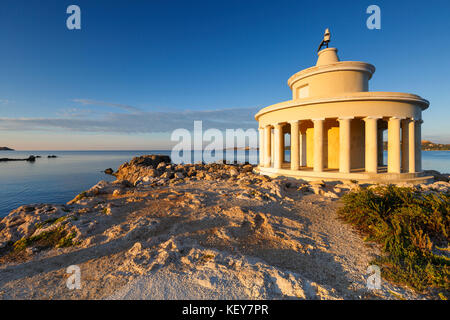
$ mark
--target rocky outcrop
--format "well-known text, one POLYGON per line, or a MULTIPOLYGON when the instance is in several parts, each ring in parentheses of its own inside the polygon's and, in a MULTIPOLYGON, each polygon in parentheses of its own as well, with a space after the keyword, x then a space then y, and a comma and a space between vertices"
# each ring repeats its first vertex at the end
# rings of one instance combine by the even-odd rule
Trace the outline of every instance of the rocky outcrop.
POLYGON ((22 159, 5 158, 0 158, 0 162, 15 161, 24 161, 33 162, 35 161, 37 157, 32 155, 31 154, 28 158, 22 159))
POLYGON ((134 183, 138 178, 150 175, 154 175, 157 173, 153 170, 156 170, 161 163, 167 164, 171 164, 171 160, 169 156, 163 155, 147 155, 133 158, 130 162, 126 162, 120 166, 114 174, 119 180, 128 180, 134 183))
POLYGON ((427 176, 433 176, 434 180, 436 181, 440 181, 449 182, 450 180, 450 174, 446 173, 441 173, 435 170, 424 170, 424 175, 427 176))

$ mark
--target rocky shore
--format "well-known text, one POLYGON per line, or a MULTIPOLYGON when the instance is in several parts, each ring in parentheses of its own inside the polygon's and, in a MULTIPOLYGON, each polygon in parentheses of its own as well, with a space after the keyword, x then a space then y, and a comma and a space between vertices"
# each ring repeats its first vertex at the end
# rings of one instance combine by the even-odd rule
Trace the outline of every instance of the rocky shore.
MULTIPOLYGON (((138 157, 120 166, 114 174, 118 179, 113 182, 101 181, 66 204, 37 204, 21 206, 0 221, 0 299, 247 299, 371 299, 426 298, 408 289, 394 286, 383 281, 382 290, 368 291, 366 287, 367 269, 372 259, 380 254, 380 247, 364 241, 352 228, 338 219, 336 212, 340 205, 339 198, 345 193, 362 187, 356 183, 337 181, 332 182, 316 181, 311 182, 282 178, 273 179, 253 173, 254 166, 247 164, 172 164, 167 156, 154 155, 138 157), (68 290, 66 267, 77 264, 81 269, 82 285, 81 290, 68 290)), ((411 187, 430 193, 449 192, 448 175, 442 175, 441 181, 411 187)))

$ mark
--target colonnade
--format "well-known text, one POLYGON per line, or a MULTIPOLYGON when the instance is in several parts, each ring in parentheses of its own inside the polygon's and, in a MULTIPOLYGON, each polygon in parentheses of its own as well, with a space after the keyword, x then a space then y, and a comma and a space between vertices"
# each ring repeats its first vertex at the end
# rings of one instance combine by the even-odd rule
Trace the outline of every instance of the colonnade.
MULTIPOLYGON (((388 117, 370 117, 359 118, 364 120, 365 172, 377 174, 379 167, 383 165, 381 156, 383 151, 383 130, 379 124, 382 120, 387 122, 388 138, 388 154, 387 173, 394 173, 408 172, 413 173, 421 171, 421 125, 423 121, 410 118, 388 117)), ((259 128, 260 144, 259 154, 261 167, 272 167, 276 169, 283 168, 285 150, 283 129, 285 125, 290 124, 291 152, 290 170, 311 170, 306 167, 307 146, 306 131, 301 125, 303 121, 312 121, 314 130, 313 139, 314 160, 312 170, 315 172, 321 172, 325 170, 324 157, 324 133, 325 118, 298 120, 271 124, 259 128)), ((354 117, 342 117, 337 119, 339 124, 339 173, 350 173, 353 168, 351 164, 352 124, 354 117)))

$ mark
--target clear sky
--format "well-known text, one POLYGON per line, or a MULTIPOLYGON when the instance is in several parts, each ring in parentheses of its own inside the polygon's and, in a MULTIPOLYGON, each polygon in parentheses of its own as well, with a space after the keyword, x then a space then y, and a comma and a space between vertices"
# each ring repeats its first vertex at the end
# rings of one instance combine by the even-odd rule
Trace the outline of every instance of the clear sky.
POLYGON ((357 60, 373 63, 377 69, 370 83, 370 91, 398 91, 418 94, 431 102, 430 108, 424 112, 423 138, 438 142, 450 143, 450 18, 450 2, 446 0, 412 1, 331 1, 195 0, 173 1, 155 0, 116 1, 84 0, 1 0, 0 8, 0 146, 8 146, 19 150, 96 149, 164 149, 170 145, 170 132, 177 128, 192 129, 194 120, 203 120, 204 127, 227 128, 258 128, 253 116, 260 107, 291 99, 291 92, 286 82, 292 74, 315 64, 317 48, 327 26, 332 32, 331 46, 338 48, 341 60, 357 60), (369 30, 366 26, 366 7, 376 3, 381 9, 381 30, 369 30), (75 4, 81 8, 81 30, 67 30, 67 6, 75 4))

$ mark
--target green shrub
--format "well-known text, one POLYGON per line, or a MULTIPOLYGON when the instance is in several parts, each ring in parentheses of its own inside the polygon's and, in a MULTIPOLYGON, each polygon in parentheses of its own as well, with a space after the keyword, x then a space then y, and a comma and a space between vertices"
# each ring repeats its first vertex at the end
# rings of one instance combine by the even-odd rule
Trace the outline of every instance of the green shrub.
POLYGON ((50 225, 65 221, 68 217, 67 216, 63 216, 59 218, 52 218, 36 224, 36 226, 35 224, 36 229, 42 228, 50 225))
POLYGON ((29 237, 24 237, 13 244, 14 251, 17 252, 21 251, 31 246, 38 246, 43 248, 66 247, 74 245, 72 240, 76 237, 76 233, 71 233, 69 234, 65 231, 63 226, 61 226, 52 230, 42 232, 38 235, 29 237))
POLYGON ((390 185, 376 187, 372 189, 365 188, 345 195, 342 199, 344 205, 339 211, 339 216, 345 221, 352 224, 366 236, 366 240, 381 244, 385 254, 374 262, 381 266, 383 277, 396 283, 408 285, 421 292, 429 291, 428 289, 435 288, 442 291, 448 296, 449 288, 450 260, 447 255, 449 239, 449 221, 450 193, 435 193, 425 194, 413 188, 399 187, 390 185))

